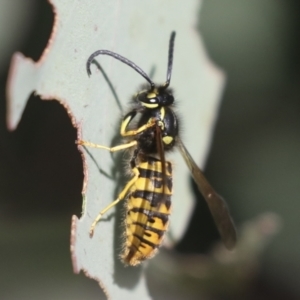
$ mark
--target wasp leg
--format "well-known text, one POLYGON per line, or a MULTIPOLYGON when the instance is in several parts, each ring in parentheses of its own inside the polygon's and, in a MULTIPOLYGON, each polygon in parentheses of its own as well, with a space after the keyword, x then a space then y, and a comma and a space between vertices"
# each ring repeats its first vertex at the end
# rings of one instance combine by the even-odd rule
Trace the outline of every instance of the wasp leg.
POLYGON ((123 120, 121 124, 120 133, 123 136, 133 136, 138 134, 144 131, 149 128, 153 127, 156 123, 155 119, 154 118, 150 118, 148 122, 140 127, 134 130, 130 130, 126 131, 127 128, 129 124, 136 114, 136 112, 134 111, 130 113, 129 113, 123 120))
POLYGON ((134 177, 129 181, 121 192, 118 196, 118 198, 101 211, 95 219, 90 228, 90 231, 89 231, 91 238, 93 235, 94 231, 97 224, 105 213, 110 209, 116 205, 122 200, 123 200, 130 189, 135 183, 137 180, 140 174, 137 168, 132 169, 132 170, 134 174, 134 177))
POLYGON ((153 127, 156 123, 154 121, 150 121, 152 122, 147 123, 135 130, 125 131, 126 130, 122 131, 121 129, 121 135, 124 136, 132 136, 137 135, 137 134, 142 132, 143 131, 144 131, 149 128, 153 127))
POLYGON ((120 145, 113 147, 108 147, 101 145, 92 143, 87 141, 80 140, 76 142, 78 143, 76 144, 81 145, 89 147, 98 148, 107 150, 111 152, 114 152, 129 148, 137 145, 137 141, 135 141, 135 140, 125 144, 120 145))

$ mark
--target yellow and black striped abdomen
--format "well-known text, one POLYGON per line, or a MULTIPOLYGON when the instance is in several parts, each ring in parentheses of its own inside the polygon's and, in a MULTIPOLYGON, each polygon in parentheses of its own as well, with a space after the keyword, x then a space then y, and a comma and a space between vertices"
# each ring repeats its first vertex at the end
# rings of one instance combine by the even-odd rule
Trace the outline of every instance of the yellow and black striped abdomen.
POLYGON ((152 157, 147 157, 147 161, 140 163, 137 167, 139 173, 139 177, 131 189, 127 201, 126 230, 126 239, 124 253, 121 255, 124 262, 130 265, 136 265, 140 263, 144 260, 150 258, 154 255, 161 243, 168 226, 171 207, 172 183, 172 166, 170 162, 165 162, 165 175, 163 175, 162 162, 152 157))

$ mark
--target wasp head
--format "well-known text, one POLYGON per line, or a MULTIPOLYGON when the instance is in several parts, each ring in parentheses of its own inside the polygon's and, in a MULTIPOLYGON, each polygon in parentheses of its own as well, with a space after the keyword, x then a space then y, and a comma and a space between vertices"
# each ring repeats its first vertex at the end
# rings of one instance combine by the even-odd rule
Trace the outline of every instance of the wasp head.
POLYGON ((157 88, 139 92, 136 97, 136 98, 141 104, 143 106, 147 108, 155 108, 159 107, 172 105, 174 101, 174 97, 173 97, 171 89, 167 89, 163 87, 159 87, 161 88, 157 88))

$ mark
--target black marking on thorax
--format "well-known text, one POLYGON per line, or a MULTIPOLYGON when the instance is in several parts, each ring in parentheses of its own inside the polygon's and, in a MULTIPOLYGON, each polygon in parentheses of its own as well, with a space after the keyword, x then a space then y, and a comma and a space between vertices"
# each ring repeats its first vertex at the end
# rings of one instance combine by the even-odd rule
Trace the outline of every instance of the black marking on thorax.
MULTIPOLYGON (((166 106, 164 107, 165 113, 163 118, 161 118, 161 107, 153 109, 145 109, 138 123, 137 129, 138 128, 148 123, 150 119, 155 119, 155 120, 163 122, 164 125, 162 129, 162 137, 168 136, 173 137, 173 141, 168 144, 164 144, 164 150, 166 151, 171 150, 174 146, 176 142, 176 138, 178 135, 178 121, 176 116, 174 112, 171 108, 166 106)), ((139 146, 143 152, 148 154, 157 153, 156 131, 155 126, 147 129, 138 135, 137 140, 139 142, 139 146)))

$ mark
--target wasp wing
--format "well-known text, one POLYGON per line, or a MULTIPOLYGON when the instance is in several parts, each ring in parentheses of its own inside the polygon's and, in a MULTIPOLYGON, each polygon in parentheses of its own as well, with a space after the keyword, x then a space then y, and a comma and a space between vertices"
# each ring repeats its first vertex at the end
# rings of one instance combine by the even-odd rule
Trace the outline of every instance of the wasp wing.
POLYGON ((165 187, 166 179, 165 177, 166 173, 166 163, 165 158, 164 147, 163 143, 162 136, 161 128, 160 128, 157 123, 155 126, 156 134, 156 145, 158 154, 162 164, 163 182, 163 183, 165 187))
POLYGON ((235 246, 237 237, 235 228, 234 223, 230 215, 227 205, 225 201, 221 196, 216 193, 210 184, 205 177, 203 173, 199 168, 193 159, 180 139, 178 137, 178 142, 177 144, 182 155, 187 165, 191 172, 193 178, 198 187, 199 190, 204 197, 207 203, 217 227, 223 241, 227 249, 231 249, 235 246))
POLYGON ((166 187, 167 189, 168 185, 171 190, 172 188, 169 184, 168 179, 167 181, 166 163, 164 147, 162 137, 162 131, 160 127, 159 127, 157 123, 155 126, 156 134, 156 144, 157 150, 162 167, 162 183, 163 189, 161 202, 159 205, 163 203, 168 205, 166 202, 166 187))

